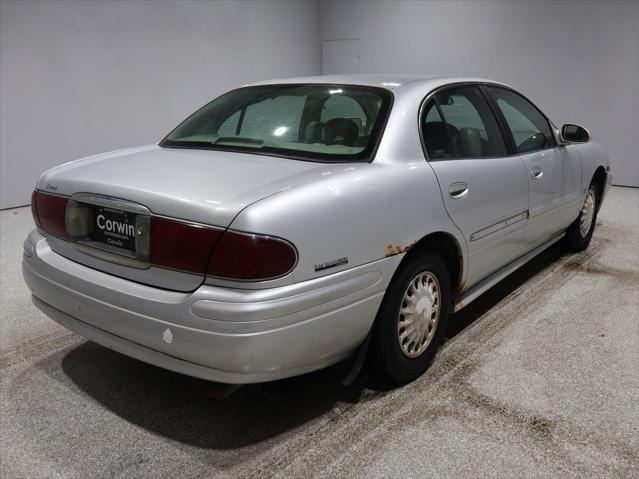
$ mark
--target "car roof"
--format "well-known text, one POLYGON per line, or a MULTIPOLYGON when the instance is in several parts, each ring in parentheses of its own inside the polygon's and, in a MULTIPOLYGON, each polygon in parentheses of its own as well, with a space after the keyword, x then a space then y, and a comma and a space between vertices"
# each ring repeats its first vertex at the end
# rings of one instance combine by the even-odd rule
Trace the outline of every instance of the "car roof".
POLYGON ((500 82, 488 79, 471 77, 464 77, 418 74, 345 74, 343 75, 322 75, 279 79, 260 81, 246 86, 251 86, 275 84, 334 84, 357 85, 379 87, 391 90, 396 90, 408 85, 413 86, 426 86, 434 88, 452 83, 474 82, 498 84, 508 86, 500 82))

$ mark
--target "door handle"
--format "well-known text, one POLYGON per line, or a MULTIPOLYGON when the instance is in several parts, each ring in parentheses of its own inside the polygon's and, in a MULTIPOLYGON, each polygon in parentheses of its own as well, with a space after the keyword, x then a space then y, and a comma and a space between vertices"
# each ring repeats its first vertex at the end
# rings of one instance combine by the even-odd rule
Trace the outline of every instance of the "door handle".
POLYGON ((468 185, 462 182, 458 182, 452 184, 449 189, 449 196, 453 199, 459 199, 463 198, 468 195, 469 191, 468 185))
POLYGON ((537 180, 542 178, 543 176, 543 172, 541 168, 539 167, 533 167, 530 171, 530 176, 532 180, 537 180))

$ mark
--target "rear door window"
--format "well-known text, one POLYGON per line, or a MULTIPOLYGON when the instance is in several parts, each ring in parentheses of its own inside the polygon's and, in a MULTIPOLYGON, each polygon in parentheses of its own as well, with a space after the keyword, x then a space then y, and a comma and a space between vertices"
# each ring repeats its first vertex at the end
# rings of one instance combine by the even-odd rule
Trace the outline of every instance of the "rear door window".
POLYGON ((452 145, 451 136, 447 130, 447 126, 440 114, 436 104, 432 99, 425 106, 422 125, 422 132, 429 159, 443 159, 455 157, 455 153, 452 145))
POLYGON ((448 88, 435 94, 434 100, 424 111, 422 125, 422 132, 429 157, 434 159, 453 158, 467 158, 498 157, 507 155, 507 150, 505 142, 497 121, 487 101, 477 86, 469 85, 448 88))

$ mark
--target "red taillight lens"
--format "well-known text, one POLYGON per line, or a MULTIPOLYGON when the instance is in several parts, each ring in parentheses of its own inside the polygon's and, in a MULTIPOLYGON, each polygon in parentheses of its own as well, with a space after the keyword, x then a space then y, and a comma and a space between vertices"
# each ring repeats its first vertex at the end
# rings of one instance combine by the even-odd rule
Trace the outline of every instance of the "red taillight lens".
POLYGON ((43 227, 42 226, 38 217, 37 210, 37 198, 38 194, 37 190, 34 190, 31 197, 31 210, 33 219, 37 227, 41 229, 43 227))
POLYGON ((214 229, 192 224, 175 221, 160 217, 152 217, 150 225, 151 232, 150 239, 149 261, 157 265, 201 274, 205 274, 208 261, 214 248, 223 232, 223 230, 214 229))
POLYGON ((265 236, 227 231, 222 237, 212 256, 207 269, 208 275, 233 279, 250 280, 260 280, 276 278, 285 275, 293 269, 297 260, 297 252, 293 245, 283 239, 265 236))
POLYGON ((65 210, 67 203, 67 198, 46 194, 36 190, 32 196, 32 210, 36 224, 40 228, 52 235, 63 238, 67 238, 65 227, 65 210))
MULTIPOLYGON (((297 251, 292 244, 282 239, 268 236, 228 231, 161 217, 152 216, 150 220, 150 244, 148 252, 148 262, 160 266, 200 274, 206 274, 218 277, 243 280, 264 280, 280 277, 288 273, 294 268, 297 261, 297 251)), ((33 217, 37 227, 52 235, 66 239, 65 218, 67 198, 34 191, 31 206, 33 217)))

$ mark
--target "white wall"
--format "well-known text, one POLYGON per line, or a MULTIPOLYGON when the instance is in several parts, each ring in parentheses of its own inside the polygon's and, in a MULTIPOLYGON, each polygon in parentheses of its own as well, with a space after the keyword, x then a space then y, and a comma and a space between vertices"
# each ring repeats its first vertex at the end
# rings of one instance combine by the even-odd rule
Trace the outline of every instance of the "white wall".
POLYGON ((639 186, 639 2, 453 1, 449 2, 353 1, 321 1, 300 1, 77 1, 0 1, 0 208, 26 204, 38 174, 45 169, 68 160, 121 147, 156 142, 186 115, 228 88, 259 79, 320 73, 320 40, 360 38, 360 69, 364 72, 415 72, 483 76, 504 81, 523 90, 559 124, 570 120, 582 123, 611 154, 616 184, 639 186))
POLYGON ((639 2, 533 1, 415 1, 342 1, 320 2, 320 39, 360 39, 360 71, 365 72, 402 72, 481 76, 503 81, 517 87, 534 101, 558 124, 573 121, 588 127, 595 139, 611 154, 615 184, 639 186, 639 2))
POLYGON ((37 177, 45 169, 69 160, 122 147, 157 142, 188 114, 225 90, 254 80, 319 73, 320 63, 317 30, 317 3, 313 1, 130 1, 3 1, 0 6, 0 208, 28 204, 37 177))

